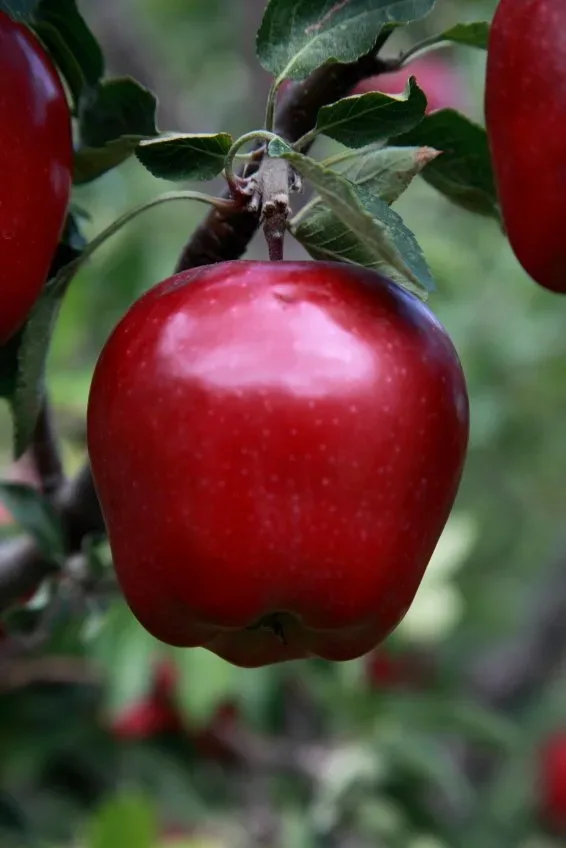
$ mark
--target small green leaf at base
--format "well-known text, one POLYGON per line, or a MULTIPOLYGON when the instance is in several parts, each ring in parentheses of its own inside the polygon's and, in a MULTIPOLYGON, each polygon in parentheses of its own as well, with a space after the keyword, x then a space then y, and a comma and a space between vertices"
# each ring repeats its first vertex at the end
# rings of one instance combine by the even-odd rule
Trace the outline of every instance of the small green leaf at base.
POLYGON ((169 180, 209 180, 217 176, 223 169, 226 156, 233 143, 231 135, 223 132, 215 134, 164 134, 155 139, 142 141, 136 151, 136 155, 141 164, 156 177, 169 180))
POLYGON ((427 15, 433 8, 436 0, 309 0, 270 0, 258 32, 256 45, 258 57, 262 65, 277 78, 304 79, 319 67, 328 62, 349 63, 369 52, 376 42, 383 28, 419 19, 427 15))
POLYGON ((11 514, 18 525, 34 539, 38 547, 45 556, 51 559, 62 557, 65 552, 63 531, 58 517, 51 506, 37 490, 24 484, 8 482, 0 482, 0 501, 11 514))
POLYGON ((324 134, 348 147, 359 148, 374 143, 381 142, 412 129, 424 119, 427 102, 425 94, 418 86, 414 77, 411 77, 403 95, 393 96, 378 92, 373 92, 344 98, 319 110, 315 132, 324 134))

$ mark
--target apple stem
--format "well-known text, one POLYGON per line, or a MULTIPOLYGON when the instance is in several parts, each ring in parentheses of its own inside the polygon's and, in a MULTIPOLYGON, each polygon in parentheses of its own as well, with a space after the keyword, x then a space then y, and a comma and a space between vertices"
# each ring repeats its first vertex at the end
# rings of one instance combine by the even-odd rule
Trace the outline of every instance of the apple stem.
POLYGON ((267 242, 270 261, 282 261, 287 222, 290 213, 289 194, 289 165, 285 160, 274 158, 264 158, 257 176, 257 189, 261 205, 264 234, 267 242))

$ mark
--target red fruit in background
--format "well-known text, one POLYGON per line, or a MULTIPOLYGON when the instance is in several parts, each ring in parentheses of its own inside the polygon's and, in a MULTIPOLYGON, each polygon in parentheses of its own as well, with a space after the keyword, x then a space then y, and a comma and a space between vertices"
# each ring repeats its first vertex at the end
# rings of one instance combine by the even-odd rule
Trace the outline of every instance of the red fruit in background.
POLYGON ((182 719, 174 702, 174 689, 176 681, 175 667, 171 662, 162 661, 157 664, 154 674, 151 690, 146 697, 124 710, 112 723, 111 729, 114 735, 122 739, 138 740, 151 738, 156 735, 167 732, 177 733, 182 732, 184 728, 182 719))
POLYGON ((2 142, 0 149, 0 343, 4 343, 22 324, 44 285, 64 222, 71 188, 73 156, 69 110, 63 86, 49 57, 34 35, 24 26, 11 20, 5 13, 0 12, 0 123, 2 127, 2 142))
POLYGON ((539 798, 542 815, 550 826, 558 831, 566 834, 566 733, 553 735, 543 748, 541 753, 539 798))
POLYGON ((357 95, 375 91, 379 91, 391 95, 398 95, 403 92, 411 76, 415 76, 418 84, 426 94, 428 102, 427 113, 445 108, 461 109, 466 107, 466 99, 464 91, 464 81, 460 78, 458 68, 452 63, 435 55, 430 54, 413 60, 407 67, 400 70, 367 78, 358 83, 351 93, 357 95))
POLYGON ((493 161, 494 171, 504 224, 512 248, 527 273, 540 285, 552 291, 566 293, 566 240, 564 236, 564 220, 566 216, 566 195, 562 178, 566 170, 566 47, 564 41, 566 26, 566 3, 562 0, 501 0, 495 14, 489 40, 485 97, 486 123, 493 161))
POLYGON ((371 687, 376 689, 421 688, 432 680, 433 672, 429 659, 414 652, 400 653, 390 653, 382 648, 378 648, 367 657, 366 668, 367 679, 371 687))
POLYGON ((451 509, 461 476, 468 436, 468 404, 465 383, 457 355, 444 329, 420 300, 375 273, 356 266, 315 262, 229 262, 185 272, 161 283, 135 303, 112 334, 97 364, 89 398, 88 443, 93 473, 109 533, 117 575, 130 608, 148 630, 165 643, 206 647, 235 664, 250 667, 311 655, 333 660, 348 660, 368 652, 395 627, 407 611, 451 509))

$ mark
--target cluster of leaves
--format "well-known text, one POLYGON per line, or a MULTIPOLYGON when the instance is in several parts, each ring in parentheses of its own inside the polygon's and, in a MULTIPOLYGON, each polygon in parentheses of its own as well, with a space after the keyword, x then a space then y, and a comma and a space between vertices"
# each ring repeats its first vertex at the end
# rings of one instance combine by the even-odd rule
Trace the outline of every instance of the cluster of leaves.
MULTIPOLYGON (((395 98, 377 92, 350 97, 321 109, 312 132, 292 147, 275 138, 269 146, 269 154, 286 158, 317 191, 313 200, 289 225, 290 230, 314 258, 352 262, 376 268, 410 288, 432 290, 433 278, 414 236, 391 206, 418 174, 457 203, 475 211, 497 217, 498 212, 485 130, 454 110, 444 110, 425 117, 426 97, 412 79, 404 96, 395 98), (325 135, 346 146, 349 151, 335 161, 318 162, 300 152, 319 135, 325 135)), ((156 125, 156 97, 132 78, 106 78, 102 50, 79 12, 75 0, 0 0, 0 9, 30 25, 47 46, 67 83, 76 134, 74 184, 79 186, 96 179, 134 154, 154 176, 171 180, 206 180, 222 172, 233 138, 226 132, 211 134, 160 133, 156 125)), ((395 28, 428 15, 436 0, 374 2, 365 0, 336 5, 329 0, 304 5, 293 0, 271 0, 257 37, 258 59, 275 78, 271 99, 285 79, 300 81, 328 62, 355 62, 395 28)), ((22 331, 0 354, 0 394, 10 402, 14 416, 15 452, 19 456, 30 443, 44 391, 44 373, 50 340, 63 297, 73 276, 90 253, 79 230, 80 208, 71 207, 68 223, 45 290, 22 331)), ((487 46, 487 23, 462 24, 438 35, 437 43, 450 42, 481 48, 487 46)))

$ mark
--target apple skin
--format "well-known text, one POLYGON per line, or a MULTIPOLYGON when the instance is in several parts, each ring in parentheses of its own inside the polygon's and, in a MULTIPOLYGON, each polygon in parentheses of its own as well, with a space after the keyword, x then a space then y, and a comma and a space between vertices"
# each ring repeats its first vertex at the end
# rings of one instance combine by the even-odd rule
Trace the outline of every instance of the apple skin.
POLYGON ((552 829, 559 833, 566 834, 566 732, 561 732, 553 735, 548 739, 541 752, 540 789, 539 787, 541 812, 544 819, 552 829))
POLYGON ((558 293, 566 293, 566 243, 563 223, 566 216, 566 193, 562 178, 566 171, 566 55, 564 43, 566 24, 566 4, 562 0, 501 0, 494 17, 489 40, 485 94, 485 115, 497 189, 505 228, 513 251, 526 272, 542 287, 558 293))
POLYGON ((457 70, 452 63, 433 55, 427 55, 416 59, 407 66, 400 70, 369 77, 359 82, 352 91, 353 96, 375 91, 379 91, 391 95, 399 95, 403 92, 411 76, 415 76, 418 84, 426 94, 428 103, 426 114, 444 108, 463 109, 467 105, 462 82, 459 78, 457 70))
POLYGON ((97 362, 88 404, 87 437, 94 479, 106 523, 117 575, 126 600, 139 620, 157 639, 176 646, 203 646, 236 665, 248 668, 312 655, 336 661, 361 657, 387 636, 407 612, 454 502, 461 475, 468 439, 468 402, 465 381, 455 349, 442 326, 420 300, 385 278, 362 267, 316 262, 238 262, 196 268, 163 281, 137 301, 116 327, 97 362))
POLYGON ((45 283, 64 223, 72 182, 73 155, 70 114, 64 90, 56 70, 45 50, 30 30, 0 12, 0 75, 5 82, 0 99, 0 121, 3 133, 0 151, 0 262, 3 271, 0 286, 0 344, 4 344, 22 325, 45 283))

